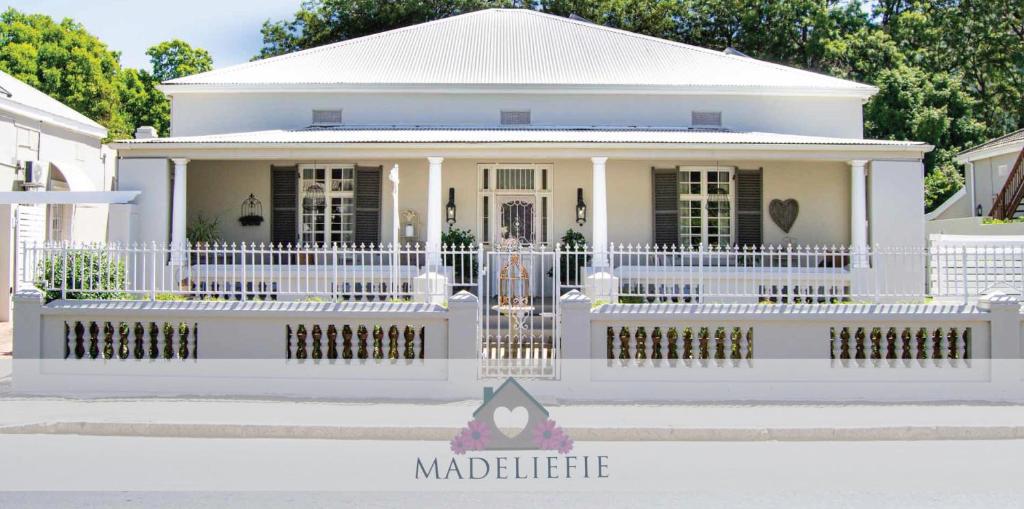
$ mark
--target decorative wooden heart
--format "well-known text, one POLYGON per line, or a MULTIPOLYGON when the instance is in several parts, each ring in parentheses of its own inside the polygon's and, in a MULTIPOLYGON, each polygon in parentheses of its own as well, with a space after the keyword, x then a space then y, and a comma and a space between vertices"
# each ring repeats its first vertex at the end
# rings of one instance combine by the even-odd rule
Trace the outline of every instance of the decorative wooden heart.
POLYGON ((799 203, 794 199, 788 199, 784 200, 774 199, 770 202, 769 209, 769 214, 774 223, 788 235, 799 213, 799 203))

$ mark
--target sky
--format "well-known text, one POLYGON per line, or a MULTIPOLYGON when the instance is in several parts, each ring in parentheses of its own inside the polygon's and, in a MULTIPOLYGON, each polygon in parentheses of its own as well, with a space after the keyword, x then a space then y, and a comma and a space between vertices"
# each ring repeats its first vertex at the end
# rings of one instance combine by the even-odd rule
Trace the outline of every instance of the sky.
POLYGON ((25 12, 45 14, 58 20, 69 17, 83 24, 87 30, 101 39, 113 50, 120 52, 122 66, 148 69, 150 65, 146 49, 162 41, 178 38, 207 50, 212 54, 215 67, 222 67, 247 61, 258 52, 261 45, 260 27, 267 18, 275 20, 289 18, 299 8, 300 0, 165 0, 161 1, 139 0, 0 0, 0 4, 25 12))

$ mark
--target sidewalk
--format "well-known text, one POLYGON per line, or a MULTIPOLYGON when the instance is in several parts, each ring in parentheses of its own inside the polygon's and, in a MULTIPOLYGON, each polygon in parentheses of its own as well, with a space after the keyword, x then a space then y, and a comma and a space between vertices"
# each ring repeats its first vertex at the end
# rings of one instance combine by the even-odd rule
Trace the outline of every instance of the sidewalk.
MULTIPOLYGON (((302 401, 145 399, 77 400, 0 397, 0 434, 24 433, 229 438, 300 438, 378 440, 448 440, 469 421, 480 401, 445 403, 350 403, 302 401)), ((551 417, 578 440, 623 441, 735 441, 1024 439, 1024 406, 1002 405, 748 405, 546 405, 551 417)))

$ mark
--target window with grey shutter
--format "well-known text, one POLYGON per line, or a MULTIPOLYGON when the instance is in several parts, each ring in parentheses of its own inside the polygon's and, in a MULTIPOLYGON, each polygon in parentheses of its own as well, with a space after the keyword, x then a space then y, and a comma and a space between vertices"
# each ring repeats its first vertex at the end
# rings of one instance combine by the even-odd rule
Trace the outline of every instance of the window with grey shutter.
POLYGON ((751 247, 763 245, 763 169, 736 169, 736 242, 739 247, 751 246, 751 247))
POLYGON ((380 244, 381 216, 381 195, 383 166, 374 167, 356 166, 355 171, 355 222, 354 241, 357 245, 362 244, 380 244))
POLYGON ((679 229, 678 222, 679 218, 678 201, 678 170, 674 168, 652 168, 653 238, 656 245, 660 247, 678 245, 679 229))
POLYGON ((298 222, 297 208, 298 200, 298 166, 271 166, 271 214, 270 223, 272 244, 293 244, 297 242, 298 222))

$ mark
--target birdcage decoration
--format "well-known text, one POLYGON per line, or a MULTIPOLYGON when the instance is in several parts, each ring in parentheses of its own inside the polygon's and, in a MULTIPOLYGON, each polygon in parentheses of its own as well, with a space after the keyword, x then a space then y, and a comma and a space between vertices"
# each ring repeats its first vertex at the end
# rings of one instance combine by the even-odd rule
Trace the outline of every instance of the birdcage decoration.
POLYGON ((319 209, 324 207, 326 202, 325 190, 323 184, 316 182, 311 182, 305 187, 303 195, 303 206, 305 209, 310 211, 319 209))
POLYGON ((511 251, 508 258, 499 271, 499 306, 509 308, 522 308, 530 306, 530 279, 529 272, 522 262, 520 253, 516 251, 511 251))
POLYGON ((241 214, 239 220, 242 226, 258 226, 264 221, 263 214, 262 205, 261 201, 254 196, 254 194, 250 194, 248 198, 242 202, 241 209, 241 214))

